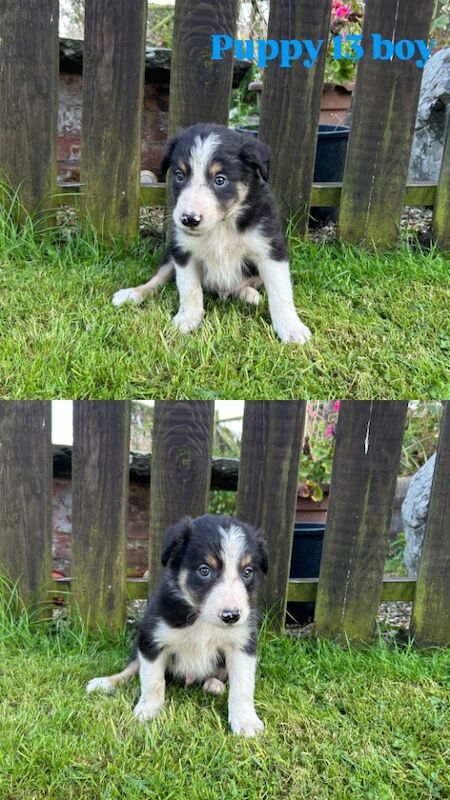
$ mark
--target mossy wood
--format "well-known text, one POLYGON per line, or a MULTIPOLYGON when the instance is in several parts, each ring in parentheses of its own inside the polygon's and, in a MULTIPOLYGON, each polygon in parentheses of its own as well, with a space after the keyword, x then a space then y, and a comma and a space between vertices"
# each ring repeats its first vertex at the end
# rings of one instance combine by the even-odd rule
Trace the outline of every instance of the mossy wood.
POLYGON ((237 517, 263 530, 268 543, 270 570, 264 581, 263 593, 265 604, 272 616, 274 626, 280 629, 284 626, 297 494, 299 462, 305 415, 306 402, 302 401, 245 401, 237 502, 237 517))
MULTIPOLYGON (((315 158, 326 50, 324 45, 313 67, 306 69, 300 61, 295 62, 290 69, 282 69, 276 60, 270 62, 265 71, 259 137, 272 147, 271 183, 283 216, 293 216, 296 231, 302 234, 306 232, 315 158)), ((275 40, 296 38, 328 41, 331 9, 330 0, 279 0, 270 4, 268 38, 275 40)))
POLYGON ((211 61, 212 34, 218 34, 235 36, 237 13, 237 0, 196 0, 177 0, 175 6, 170 86, 169 131, 171 136, 181 128, 187 127, 198 122, 212 122, 227 125, 233 72, 233 58, 232 51, 224 52, 222 61, 211 61))
MULTIPOLYGON (((0 88, 0 178, 8 183, 13 191, 19 190, 19 200, 26 212, 44 212, 52 206, 51 195, 56 184, 56 147, 59 61, 58 22, 59 5, 58 0, 40 0, 38 4, 13 0, 2 0, 0 15, 0 39, 1 53, 0 88)), ((9 197, 0 194, 0 201, 9 205, 9 197)))
POLYGON ((435 201, 432 225, 433 234, 440 249, 450 251, 450 107, 448 107, 447 114, 446 132, 443 155, 435 201))
POLYGON ((450 646, 450 465, 450 401, 447 401, 441 426, 424 543, 416 586, 412 617, 412 632, 418 646, 450 646))
POLYGON ((72 552, 73 597, 83 619, 90 628, 106 627, 112 630, 122 626, 125 618, 126 542, 128 484, 128 468, 130 425, 130 401, 74 401, 73 415, 74 439, 72 454, 72 491, 73 495, 72 552))
POLYGON ((363 243, 368 246, 388 247, 394 244, 397 238, 404 198, 415 119, 423 70, 416 66, 414 58, 404 62, 395 57, 391 60, 374 59, 372 34, 376 33, 388 41, 427 39, 432 15, 433 0, 398 0, 394 3, 383 0, 372 0, 366 4, 362 44, 365 49, 364 57, 359 60, 353 106, 352 119, 340 206, 339 224, 341 237, 352 244, 363 243))
POLYGON ((342 401, 336 431, 336 445, 332 473, 330 497, 317 592, 315 623, 319 634, 331 639, 340 638, 357 643, 368 642, 374 633, 376 614, 381 595, 384 566, 388 541, 388 535, 408 402, 398 401, 342 401))
POLYGON ((158 584, 162 572, 161 553, 165 530, 186 515, 194 517, 204 514, 207 509, 211 476, 211 462, 214 410, 214 401, 155 401, 154 416, 152 466, 152 478, 150 492, 149 571, 150 575, 149 582, 150 594, 158 584))
POLYGON ((140 192, 141 132, 143 96, 146 18, 147 0, 134 0, 131 14, 128 0, 118 0, 107 4, 94 0, 85 4, 85 37, 83 75, 83 113, 81 179, 83 187, 83 212, 87 222, 93 224, 98 235, 106 240, 117 238, 129 242, 138 232, 140 192))
POLYGON ((51 588, 52 484, 51 418, 50 401, 0 401, 0 574, 18 585, 20 597, 27 607, 51 601, 47 591, 51 588))

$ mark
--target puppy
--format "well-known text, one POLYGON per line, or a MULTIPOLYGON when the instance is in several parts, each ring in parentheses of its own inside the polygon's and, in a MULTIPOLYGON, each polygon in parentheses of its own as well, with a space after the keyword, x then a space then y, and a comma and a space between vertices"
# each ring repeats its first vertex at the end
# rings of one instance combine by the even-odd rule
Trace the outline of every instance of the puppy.
POLYGON ((252 736, 265 727, 254 709, 254 696, 257 638, 257 590, 261 573, 267 573, 267 555, 264 541, 260 533, 245 523, 223 516, 206 515, 195 519, 186 518, 166 532, 161 564, 167 567, 156 593, 150 600, 138 631, 130 661, 123 671, 111 676, 92 679, 87 686, 88 692, 98 689, 108 693, 113 691, 116 685, 139 673, 142 694, 134 710, 135 717, 143 721, 153 719, 163 707, 166 673, 182 678, 186 685, 199 681, 207 691, 217 695, 224 690, 224 682, 229 675, 228 719, 233 733, 252 736))
POLYGON ((169 247, 155 276, 147 284, 117 291, 112 302, 117 306, 127 301, 138 303, 175 276, 181 305, 172 323, 184 333, 195 330, 203 320, 203 287, 223 299, 235 297, 255 305, 261 300, 258 288, 265 284, 273 326, 281 341, 305 343, 311 332, 300 320, 294 306, 287 251, 281 220, 268 184, 270 148, 250 135, 242 134, 220 125, 196 124, 170 140, 161 167, 163 178, 171 167, 173 196, 175 201, 169 247))

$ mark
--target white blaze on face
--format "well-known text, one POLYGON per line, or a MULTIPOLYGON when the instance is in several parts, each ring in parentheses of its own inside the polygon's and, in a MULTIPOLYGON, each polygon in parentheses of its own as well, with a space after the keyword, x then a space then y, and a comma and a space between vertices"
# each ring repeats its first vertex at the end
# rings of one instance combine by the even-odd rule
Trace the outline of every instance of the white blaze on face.
POLYGON ((198 228, 199 232, 204 229, 213 227, 222 218, 223 214, 213 192, 207 184, 207 169, 220 142, 219 137, 215 134, 211 134, 203 139, 197 135, 189 156, 189 164, 191 172, 188 184, 180 193, 173 212, 174 222, 183 229, 181 218, 184 213, 201 217, 201 222, 198 228))
POLYGON ((219 528, 221 539, 221 553, 223 565, 223 570, 219 581, 207 596, 201 614, 202 618, 214 624, 225 625, 221 620, 221 613, 226 609, 237 609, 240 613, 240 618, 236 625, 245 622, 249 615, 250 609, 247 591, 241 576, 240 565, 246 550, 246 538, 244 533, 238 526, 232 525, 228 528, 219 528))

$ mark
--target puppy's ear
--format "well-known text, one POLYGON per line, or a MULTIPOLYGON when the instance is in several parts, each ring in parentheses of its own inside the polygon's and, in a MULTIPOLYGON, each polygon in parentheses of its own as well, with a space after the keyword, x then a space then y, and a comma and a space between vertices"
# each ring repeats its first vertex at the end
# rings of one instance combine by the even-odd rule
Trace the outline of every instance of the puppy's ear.
POLYGON ((164 180, 166 176, 168 170, 171 165, 172 158, 173 152, 179 140, 180 135, 181 131, 175 136, 167 143, 166 147, 160 167, 160 177, 164 180))
POLYGON ((185 517, 177 524, 168 528, 165 534, 164 544, 161 556, 162 565, 165 567, 172 556, 177 552, 181 550, 184 545, 190 538, 192 531, 192 519, 189 517, 185 517))
POLYGON ((257 555, 260 567, 263 573, 267 575, 268 569, 268 556, 267 545, 262 533, 258 530, 257 551, 257 555))
POLYGON ((260 141, 255 137, 246 137, 241 146, 239 154, 241 161, 248 166, 255 170, 262 181, 267 182, 269 177, 269 173, 271 156, 271 151, 268 145, 260 141))

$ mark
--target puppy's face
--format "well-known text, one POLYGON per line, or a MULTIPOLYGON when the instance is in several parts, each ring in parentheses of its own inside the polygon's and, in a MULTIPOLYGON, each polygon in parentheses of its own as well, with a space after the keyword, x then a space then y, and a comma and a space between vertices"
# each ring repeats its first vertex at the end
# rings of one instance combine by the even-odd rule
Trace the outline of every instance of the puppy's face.
POLYGON ((220 126, 197 125, 191 127, 169 142, 162 166, 163 175, 171 166, 173 195, 175 200, 173 215, 175 226, 190 236, 199 236, 212 230, 216 225, 236 213, 243 205, 253 184, 267 180, 270 155, 269 148, 255 139, 220 126))
POLYGON ((208 515, 192 521, 184 521, 184 528, 178 533, 175 544, 169 555, 165 549, 163 556, 163 563, 169 560, 172 576, 178 592, 193 609, 199 618, 210 624, 221 627, 242 625, 248 619, 256 593, 261 572, 267 572, 267 556, 264 542, 259 533, 236 520, 208 515))

